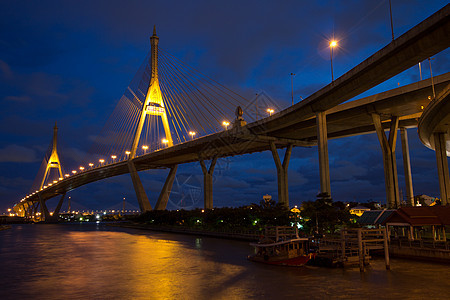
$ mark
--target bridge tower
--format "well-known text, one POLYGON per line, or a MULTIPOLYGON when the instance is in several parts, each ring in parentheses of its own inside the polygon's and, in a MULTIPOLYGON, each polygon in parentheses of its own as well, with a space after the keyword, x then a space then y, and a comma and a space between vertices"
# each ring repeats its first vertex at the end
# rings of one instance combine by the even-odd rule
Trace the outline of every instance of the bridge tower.
MULTIPOLYGON (((173 146, 173 140, 171 135, 165 106, 159 84, 158 73, 158 48, 159 38, 156 34, 156 26, 154 26, 153 33, 150 39, 151 45, 151 78, 149 86, 137 127, 134 136, 128 162, 128 166, 130 174, 139 204, 141 212, 150 211, 152 208, 136 169, 133 160, 136 156, 137 149, 144 124, 147 115, 160 116, 162 121, 165 133, 165 138, 169 147, 173 146)), ((170 169, 168 176, 159 197, 155 207, 156 210, 165 210, 171 192, 177 169, 177 165, 173 165, 170 169)))
POLYGON ((168 147, 173 146, 173 142, 169 127, 167 115, 159 84, 158 73, 158 48, 159 38, 156 34, 156 27, 154 27, 153 34, 150 39, 151 43, 151 79, 147 94, 145 99, 137 128, 135 133, 130 155, 129 158, 132 159, 135 157, 139 141, 144 124, 147 115, 152 115, 161 117, 165 133, 165 137, 168 141, 168 147))
POLYGON ((62 178, 63 174, 61 169, 61 165, 58 154, 57 153, 57 130, 58 130, 56 122, 55 123, 53 136, 52 147, 52 151, 49 160, 48 160, 45 172, 40 184, 39 189, 41 189, 44 185, 46 179, 49 174, 50 170, 50 169, 54 168, 58 169, 59 173, 59 177, 62 178))

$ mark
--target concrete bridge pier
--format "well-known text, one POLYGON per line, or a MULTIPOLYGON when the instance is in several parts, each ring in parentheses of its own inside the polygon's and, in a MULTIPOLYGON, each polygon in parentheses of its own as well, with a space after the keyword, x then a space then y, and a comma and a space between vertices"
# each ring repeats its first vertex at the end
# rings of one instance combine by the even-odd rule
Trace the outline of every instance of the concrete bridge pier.
POLYGON ((41 213, 41 221, 43 216, 45 221, 49 221, 50 219, 50 215, 47 207, 44 200, 42 198, 40 194, 38 193, 40 207, 41 213))
POLYGON ((58 221, 59 213, 63 203, 66 193, 63 193, 61 197, 59 202, 58 202, 57 206, 54 211, 52 217, 57 221, 58 221))
POLYGON ((178 165, 174 165, 170 170, 162 190, 157 201, 155 208, 155 210, 164 210, 166 209, 169 198, 173 184, 175 177, 177 171, 178 165))
POLYGON ((204 209, 212 209, 213 207, 213 173, 217 160, 217 156, 212 159, 209 169, 207 169, 205 163, 203 159, 199 159, 199 160, 202 170, 204 177, 204 209))
POLYGON ((404 126, 400 128, 402 147, 402 153, 404 170, 405 178, 406 194, 407 202, 406 200, 407 205, 413 206, 415 205, 414 200, 414 196, 412 179, 411 168, 409 149, 408 139, 407 134, 407 130, 404 126))
POLYGON ((137 198, 140 208, 141 212, 151 211, 152 209, 151 205, 149 201, 144 188, 138 174, 133 161, 129 159, 128 163, 128 167, 129 171, 133 184, 136 194, 137 198))
POLYGON ((381 118, 379 114, 372 113, 372 117, 373 121, 381 147, 382 151, 384 164, 385 182, 387 198, 387 208, 398 208, 400 205, 396 159, 395 153, 397 134, 399 119, 398 117, 394 116, 391 119, 391 124, 389 134, 389 138, 386 137, 383 126, 381 122, 381 118))
POLYGON ((446 140, 446 136, 445 138, 446 133, 440 132, 434 132, 433 135, 436 157, 438 173, 439 183, 440 188, 441 204, 446 205, 450 204, 450 180, 448 162, 447 157, 446 140))
POLYGON ((274 161, 276 166, 277 172, 278 194, 278 203, 288 208, 289 208, 289 200, 288 179, 288 168, 293 146, 292 144, 289 144, 286 150, 283 162, 282 164, 275 145, 274 141, 270 141, 270 146, 274 161))
POLYGON ((327 131, 326 114, 323 110, 322 112, 317 112, 316 115, 317 136, 318 142, 319 166, 320 181, 321 195, 328 195, 328 197, 331 197, 331 191, 330 174, 329 167, 328 144, 327 131))

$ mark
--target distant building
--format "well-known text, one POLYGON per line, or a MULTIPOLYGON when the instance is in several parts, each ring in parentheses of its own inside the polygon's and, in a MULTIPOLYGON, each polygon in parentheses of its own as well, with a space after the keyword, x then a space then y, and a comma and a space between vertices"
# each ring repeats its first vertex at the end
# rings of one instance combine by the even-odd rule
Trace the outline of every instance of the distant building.
POLYGON ((362 206, 357 206, 350 209, 350 214, 357 215, 358 217, 362 216, 365 211, 370 211, 370 208, 369 208, 362 206))

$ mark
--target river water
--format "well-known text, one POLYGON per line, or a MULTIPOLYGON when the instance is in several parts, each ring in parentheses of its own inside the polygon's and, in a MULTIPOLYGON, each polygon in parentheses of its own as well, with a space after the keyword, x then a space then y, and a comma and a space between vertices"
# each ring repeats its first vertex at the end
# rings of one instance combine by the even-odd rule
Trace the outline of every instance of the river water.
POLYGON ((12 229, 0 231, 0 299, 365 299, 450 299, 450 266, 442 264, 391 259, 391 270, 386 272, 383 259, 375 259, 363 274, 358 267, 345 269, 333 269, 314 267, 287 267, 273 266, 247 261, 245 256, 253 250, 246 242, 140 230, 111 227, 103 224, 42 224, 14 225, 12 229))

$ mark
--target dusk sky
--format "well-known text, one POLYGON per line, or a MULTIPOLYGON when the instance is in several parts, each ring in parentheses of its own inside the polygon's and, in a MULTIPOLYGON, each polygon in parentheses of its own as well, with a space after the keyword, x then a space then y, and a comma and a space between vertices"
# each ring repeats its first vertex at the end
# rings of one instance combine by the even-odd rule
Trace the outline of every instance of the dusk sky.
MULTIPOLYGON (((151 1, 15 1, 2 0, 0 4, 0 132, 0 213, 5 211, 29 192, 52 137, 55 120, 59 129, 58 151, 64 167, 70 169, 64 162, 78 162, 89 149, 92 140, 100 131, 148 53, 150 46, 149 38, 156 24, 160 47, 190 66, 250 100, 258 93, 265 92, 283 109, 291 104, 291 73, 295 73, 294 81, 294 101, 298 102, 331 82, 329 40, 334 37, 340 43, 333 55, 334 75, 336 79, 391 42, 389 1, 358 0, 350 1, 151 1)), ((329 152, 332 198, 337 201, 371 201, 386 202, 382 155, 376 134, 360 136, 329 141, 329 152)), ((214 206, 239 206, 259 202, 266 193, 277 199, 276 168, 270 152, 220 159, 214 173, 214 206)), ((112 209, 121 207, 122 199, 126 198, 128 208, 138 208, 131 177, 127 174, 82 187, 69 193, 73 209, 112 209)), ((314 199, 320 188, 319 183, 317 147, 307 148, 294 148, 289 167, 289 193, 291 206, 314 199)), ((408 130, 414 193, 439 197, 435 153, 421 144, 415 127, 408 130)), ((179 167, 168 209, 197 206, 203 206, 202 173, 199 163, 190 163, 179 167)), ((446 5, 448 1, 391 0, 395 38, 399 36, 446 5)), ((164 182, 168 170, 150 170, 139 173, 153 207, 164 182)), ((419 80, 419 70, 416 66, 363 94, 359 98, 402 86, 419 80)), ((449 49, 431 59, 433 76, 450 71, 449 49)), ((400 187, 406 197, 400 139, 397 139, 397 162, 400 187)), ((431 77, 428 60, 422 63, 423 79, 431 77)), ((50 200, 49 207, 53 206, 56 200, 50 200)))

